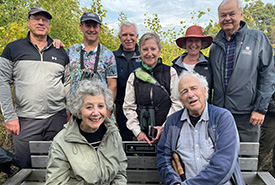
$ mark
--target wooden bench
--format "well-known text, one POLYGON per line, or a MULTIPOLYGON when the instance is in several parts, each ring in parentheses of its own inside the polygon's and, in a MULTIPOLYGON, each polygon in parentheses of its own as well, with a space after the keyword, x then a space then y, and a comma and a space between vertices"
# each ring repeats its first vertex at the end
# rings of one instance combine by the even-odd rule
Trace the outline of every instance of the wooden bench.
MULTIPOLYGON (((51 142, 45 141, 30 141, 30 147, 32 163, 32 169, 22 169, 3 185, 15 185, 19 184, 26 185, 35 185, 44 184, 45 180, 46 168, 48 157, 48 150, 51 142)), ((242 174, 246 184, 255 185, 275 185, 275 180, 271 174, 267 172, 257 172, 259 145, 258 143, 246 143, 242 142, 240 145, 240 163, 242 174)), ((161 178, 157 170, 156 156, 131 155, 127 156, 128 160, 127 177, 128 175, 128 184, 134 185, 141 184, 161 184, 161 178)), ((136 143, 135 141, 131 142, 123 142, 124 146, 131 144, 136 143)), ((145 148, 147 143, 143 143, 145 148)))

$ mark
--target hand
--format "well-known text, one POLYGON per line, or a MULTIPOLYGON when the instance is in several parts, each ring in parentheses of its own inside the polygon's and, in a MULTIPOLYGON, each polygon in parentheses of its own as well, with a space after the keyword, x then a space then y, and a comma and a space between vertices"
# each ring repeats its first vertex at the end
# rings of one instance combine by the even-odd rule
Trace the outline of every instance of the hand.
POLYGON ((163 130, 163 126, 154 126, 155 129, 157 129, 157 134, 155 138, 152 138, 152 141, 150 142, 151 144, 154 143, 158 143, 159 140, 163 130))
POLYGON ((67 115, 67 122, 69 122, 71 115, 70 113, 66 113, 67 115))
POLYGON ((54 39, 53 41, 53 45, 56 49, 60 49, 58 48, 63 47, 64 49, 65 45, 61 42, 62 41, 58 39, 54 39))
POLYGON ((107 111, 107 117, 110 118, 111 118, 112 110, 111 111, 107 111))
POLYGON ((137 138, 139 142, 140 141, 145 141, 151 146, 152 145, 150 141, 147 137, 145 133, 142 131, 138 134, 137 138))
POLYGON ((5 122, 6 130, 7 128, 8 133, 11 133, 15 135, 19 135, 20 131, 20 128, 19 121, 17 118, 16 120, 8 121, 10 122, 5 122))
POLYGON ((257 112, 255 111, 254 110, 251 114, 250 120, 249 122, 253 125, 262 125, 264 121, 265 115, 257 112))

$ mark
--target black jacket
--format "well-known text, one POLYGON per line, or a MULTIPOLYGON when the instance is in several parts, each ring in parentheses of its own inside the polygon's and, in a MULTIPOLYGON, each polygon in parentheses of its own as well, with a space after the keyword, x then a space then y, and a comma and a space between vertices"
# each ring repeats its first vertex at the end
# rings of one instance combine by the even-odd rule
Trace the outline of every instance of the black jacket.
POLYGON ((159 86, 154 85, 150 83, 142 81, 136 77, 134 82, 135 90, 135 94, 137 105, 137 112, 139 116, 140 114, 140 107, 150 106, 154 106, 155 112, 156 126, 159 126, 163 124, 166 119, 168 113, 170 109, 172 103, 170 97, 171 92, 170 91, 170 80, 171 82, 170 66, 165 65, 161 63, 159 63, 154 67, 155 68, 151 71, 146 70, 143 66, 141 68, 145 71, 151 75, 165 88, 168 93, 168 94, 159 86))
MULTIPOLYGON (((194 68, 194 71, 205 77, 206 77, 208 83, 209 91, 208 93, 209 97, 209 102, 211 102, 210 99, 211 99, 212 91, 212 73, 209 62, 208 61, 208 57, 207 57, 200 52, 200 56, 197 63, 196 64, 194 68)), ((183 53, 183 54, 172 61, 172 68, 173 66, 176 70, 179 77, 183 70, 187 70, 185 67, 181 66, 182 60, 186 55, 187 57, 187 52, 183 53)))
POLYGON ((117 90, 116 103, 118 103, 122 105, 124 101, 126 84, 128 78, 131 73, 132 72, 136 69, 141 66, 141 63, 140 54, 138 50, 138 46, 136 43, 135 49, 135 53, 132 57, 130 61, 131 62, 127 62, 126 58, 123 52, 123 47, 121 44, 118 50, 114 51, 113 52, 115 56, 116 60, 118 77, 117 80, 117 90))

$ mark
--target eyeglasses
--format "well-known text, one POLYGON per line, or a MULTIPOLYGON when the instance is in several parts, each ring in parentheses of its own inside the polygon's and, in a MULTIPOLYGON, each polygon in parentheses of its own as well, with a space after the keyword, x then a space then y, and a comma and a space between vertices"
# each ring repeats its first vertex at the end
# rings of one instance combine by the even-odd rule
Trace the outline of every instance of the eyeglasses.
POLYGON ((39 22, 40 20, 41 18, 42 20, 42 22, 45 23, 50 23, 50 20, 49 19, 36 16, 31 16, 30 19, 34 21, 39 22))

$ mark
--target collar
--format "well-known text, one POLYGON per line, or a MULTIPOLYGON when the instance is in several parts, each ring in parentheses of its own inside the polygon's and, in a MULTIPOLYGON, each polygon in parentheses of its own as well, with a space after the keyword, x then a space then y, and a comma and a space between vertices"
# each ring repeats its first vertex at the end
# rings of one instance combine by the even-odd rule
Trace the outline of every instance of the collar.
MULTIPOLYGON (((71 117, 68 123, 64 125, 65 129, 65 133, 64 140, 67 142, 72 142, 87 143, 87 141, 84 136, 81 135, 79 128, 79 124, 77 123, 77 119, 75 116, 71 116, 71 117)), ((104 124, 107 130, 105 134, 106 135, 114 132, 117 128, 113 122, 108 118, 106 117, 103 123, 101 124, 104 124)))
MULTIPOLYGON (((117 50, 119 55, 122 55, 123 51, 124 51, 123 48, 122 44, 120 44, 120 46, 118 50, 117 50)), ((136 55, 140 55, 139 51, 139 47, 136 43, 135 48, 135 50, 134 50, 136 54, 136 55)))
MULTIPOLYGON (((84 43, 83 42, 79 44, 79 48, 80 46, 79 51, 81 50, 81 49, 86 52, 84 43)), ((96 54, 98 47, 98 45, 97 45, 95 49, 90 51, 89 50, 89 54, 96 54)), ((101 43, 97 43, 99 44, 101 43)))
POLYGON ((141 63, 144 68, 149 71, 153 71, 153 70, 158 64, 162 62, 161 58, 159 58, 156 66, 154 67, 150 67, 146 66, 143 60, 141 60, 141 63))
MULTIPOLYGON (((240 21, 240 28, 238 29, 236 34, 238 34, 235 36, 240 37, 239 35, 240 35, 244 34, 246 29, 247 29, 247 25, 246 24, 244 21, 240 21)), ((214 38, 213 42, 217 44, 220 42, 222 42, 224 35, 224 31, 222 30, 221 29, 215 38, 214 38)))
MULTIPOLYGON (((198 122, 202 121, 200 120, 208 121, 209 119, 208 109, 208 105, 207 100, 205 106, 205 107, 199 121, 198 122)), ((184 108, 184 110, 181 116, 180 121, 185 122, 183 121, 187 121, 191 123, 189 115, 187 108, 184 108)))
MULTIPOLYGON (((186 52, 184 53, 179 57, 178 58, 175 63, 175 65, 178 65, 180 67, 185 68, 184 63, 182 62, 184 57, 186 57, 188 53, 186 52)), ((195 65, 198 63, 204 62, 208 62, 202 52, 200 52, 200 57, 199 55, 198 61, 195 65)))
MULTIPOLYGON (((47 37, 47 46, 44 48, 49 48, 52 44, 53 40, 48 34, 47 37)), ((30 31, 28 31, 27 36, 28 37, 26 37, 29 42, 35 46, 31 40, 30 37, 30 31)))
POLYGON ((224 31, 223 30, 223 35, 222 39, 227 42, 230 42, 231 40, 231 42, 236 39, 236 37, 237 33, 241 30, 241 26, 240 26, 237 31, 233 33, 230 37, 230 41, 228 41, 226 35, 224 31))

